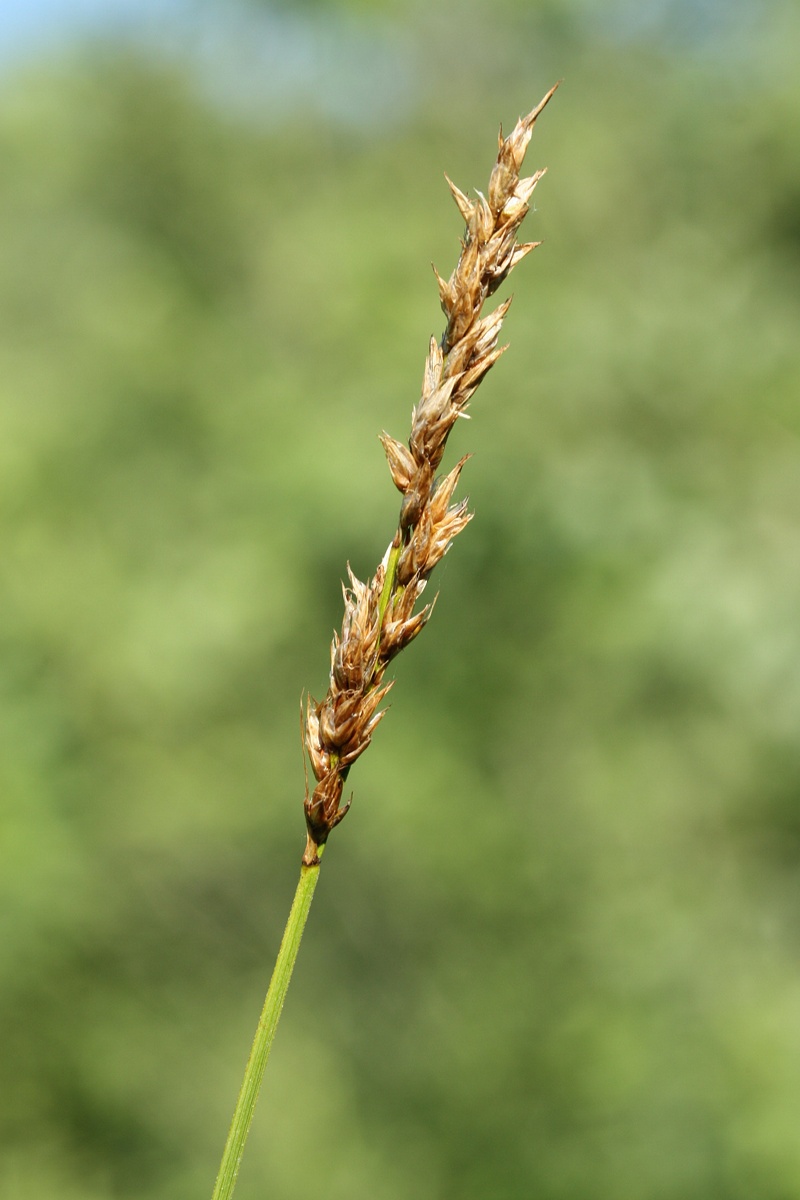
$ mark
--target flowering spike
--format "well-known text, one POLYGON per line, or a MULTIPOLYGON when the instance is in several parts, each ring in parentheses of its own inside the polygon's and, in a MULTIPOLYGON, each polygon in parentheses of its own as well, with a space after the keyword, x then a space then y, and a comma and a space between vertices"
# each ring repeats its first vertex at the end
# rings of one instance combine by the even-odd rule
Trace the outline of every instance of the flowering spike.
POLYGON ((555 91, 554 87, 526 117, 520 118, 507 138, 500 129, 497 156, 486 195, 478 191, 473 202, 447 177, 447 184, 467 227, 455 269, 447 281, 434 269, 447 326, 439 343, 432 337, 425 365, 420 398, 413 410, 411 435, 407 446, 384 433, 380 436, 394 484, 404 494, 397 529, 384 558, 370 582, 361 582, 348 567, 349 584, 343 585, 344 611, 341 629, 332 636, 330 688, 321 703, 307 697, 305 716, 305 742, 317 786, 305 802, 308 839, 304 862, 308 867, 318 862, 318 850, 349 809, 350 801, 342 805, 344 782, 350 767, 365 750, 387 709, 379 707, 392 684, 383 682, 385 670, 395 655, 416 638, 429 619, 434 605, 416 607, 431 572, 472 518, 466 500, 450 503, 468 455, 442 477, 435 479, 450 432, 485 375, 505 350, 497 341, 511 298, 481 318, 486 300, 538 242, 517 243, 517 234, 542 171, 520 179, 520 168, 537 118, 555 91))

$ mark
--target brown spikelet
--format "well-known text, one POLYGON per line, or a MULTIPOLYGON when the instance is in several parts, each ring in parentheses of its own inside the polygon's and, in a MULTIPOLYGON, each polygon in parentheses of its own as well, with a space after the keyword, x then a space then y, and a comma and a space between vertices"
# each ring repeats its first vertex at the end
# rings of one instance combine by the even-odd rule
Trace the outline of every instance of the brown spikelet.
POLYGON ((397 530, 372 580, 362 583, 348 567, 349 585, 343 588, 345 608, 341 631, 333 635, 329 689, 322 702, 307 698, 304 741, 317 785, 304 803, 308 835, 303 861, 308 866, 317 863, 319 850, 351 805, 341 801, 349 768, 366 749, 386 710, 379 707, 393 684, 382 682, 388 663, 419 634, 431 615, 433 604, 415 609, 432 571, 471 519, 466 500, 450 503, 468 454, 444 477, 436 478, 450 432, 486 373, 506 350, 497 343, 510 298, 482 318, 483 304, 539 242, 517 243, 517 234, 543 170, 521 179, 520 170, 535 122, 555 91, 555 86, 527 116, 519 119, 508 138, 500 132, 497 157, 485 196, 478 191, 473 201, 448 178, 448 186, 466 226, 458 262, 448 280, 434 270, 447 326, 439 343, 431 338, 419 400, 413 410, 411 432, 407 446, 385 433, 380 436, 393 482, 403 496, 397 530))

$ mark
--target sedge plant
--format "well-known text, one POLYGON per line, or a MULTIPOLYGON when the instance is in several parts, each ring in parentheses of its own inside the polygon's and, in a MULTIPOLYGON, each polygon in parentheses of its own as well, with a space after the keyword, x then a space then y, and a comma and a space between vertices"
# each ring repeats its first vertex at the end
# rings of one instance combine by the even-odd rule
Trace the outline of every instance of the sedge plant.
POLYGON ((507 348, 497 343, 510 298, 482 317, 483 306, 519 262, 540 243, 518 243, 517 236, 543 169, 521 178, 520 171, 536 120, 556 90, 557 84, 505 139, 500 131, 498 152, 486 195, 477 192, 473 201, 448 179, 450 189, 466 227, 457 264, 448 281, 435 272, 447 326, 439 342, 432 337, 424 369, 421 396, 412 413, 410 437, 405 445, 385 432, 380 436, 393 482, 402 495, 396 531, 373 577, 364 583, 348 568, 349 584, 344 586, 344 618, 332 641, 329 689, 321 702, 309 697, 303 714, 304 742, 316 785, 303 801, 307 834, 299 880, 239 1094, 212 1199, 231 1200, 263 1076, 318 879, 321 859, 330 834, 349 811, 351 800, 343 801, 344 787, 353 764, 364 753, 386 711, 381 705, 394 682, 385 680, 390 662, 422 632, 434 604, 419 604, 432 571, 471 519, 466 500, 452 501, 467 454, 445 475, 438 474, 449 435, 485 375, 507 348))

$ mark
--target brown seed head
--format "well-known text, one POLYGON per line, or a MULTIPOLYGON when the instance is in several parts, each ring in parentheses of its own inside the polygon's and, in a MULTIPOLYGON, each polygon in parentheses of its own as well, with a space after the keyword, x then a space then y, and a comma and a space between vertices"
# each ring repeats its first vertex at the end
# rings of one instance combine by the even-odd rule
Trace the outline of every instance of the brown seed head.
POLYGON ((419 400, 413 411, 410 437, 407 447, 386 433, 380 435, 393 481, 403 497, 397 531, 373 578, 367 583, 358 580, 348 566, 349 586, 343 587, 345 609, 340 633, 333 634, 329 690, 320 704, 309 697, 305 715, 305 743, 317 785, 305 802, 308 839, 304 863, 318 862, 317 851, 348 810, 349 802, 342 805, 343 785, 350 767, 368 746, 385 710, 378 708, 392 684, 381 683, 388 663, 419 634, 431 615, 433 604, 414 610, 429 575, 471 518, 466 500, 450 503, 467 455, 443 478, 435 479, 451 431, 486 373, 506 349, 497 343, 510 298, 481 318, 483 304, 538 242, 517 243, 517 234, 543 170, 521 179, 519 172, 537 118, 552 96, 554 87, 526 117, 520 118, 507 139, 500 134, 497 159, 490 178, 488 193, 471 200, 448 178, 449 188, 466 226, 456 267, 447 281, 435 270, 441 305, 448 322, 440 343, 431 338, 419 400))

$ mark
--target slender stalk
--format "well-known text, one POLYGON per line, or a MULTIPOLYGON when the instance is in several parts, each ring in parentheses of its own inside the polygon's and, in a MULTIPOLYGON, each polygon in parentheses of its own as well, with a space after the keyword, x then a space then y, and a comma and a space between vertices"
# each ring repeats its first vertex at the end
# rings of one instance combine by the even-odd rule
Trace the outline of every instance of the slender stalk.
MULTIPOLYGON (((284 1002, 319 875, 319 862, 312 866, 303 865, 295 894, 247 1064, 232 1120, 213 1194, 212 1200, 230 1200, 233 1194, 241 1160, 268 1058, 284 1002)), ((324 847, 319 846, 320 856, 324 847)))

